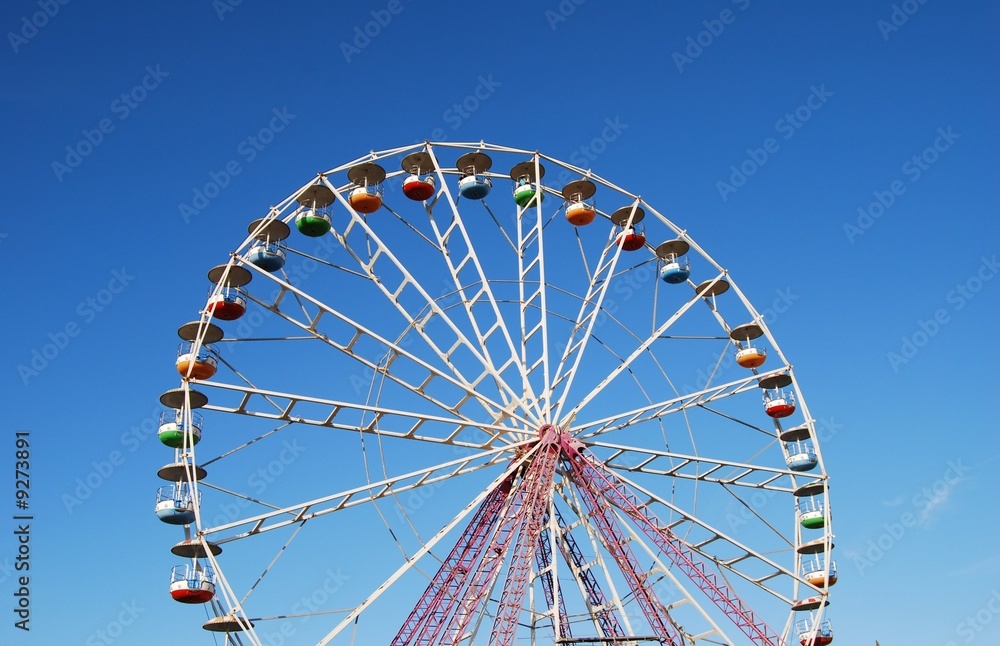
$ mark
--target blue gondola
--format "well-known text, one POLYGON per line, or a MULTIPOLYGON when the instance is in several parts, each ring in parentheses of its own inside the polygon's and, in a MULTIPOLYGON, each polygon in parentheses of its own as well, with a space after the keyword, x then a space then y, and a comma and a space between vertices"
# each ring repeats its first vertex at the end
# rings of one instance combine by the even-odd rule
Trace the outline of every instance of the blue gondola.
POLYGON ((251 263, 263 270, 269 272, 275 272, 281 269, 285 263, 285 252, 278 243, 259 241, 252 245, 247 254, 247 260, 251 263))
POLYGON ((189 485, 182 483, 163 486, 157 489, 155 511, 158 518, 165 523, 175 525, 185 525, 193 523, 195 519, 194 502, 189 485))
POLYGON ((459 179, 459 191, 461 196, 466 199, 475 200, 480 200, 486 197, 489 193, 492 187, 492 183, 489 178, 481 175, 468 175, 459 179))
POLYGON ((481 200, 489 194, 492 187, 492 181, 484 174, 492 166, 492 159, 482 151, 463 154, 457 161, 457 168, 461 174, 458 184, 461 197, 470 200, 481 200))
POLYGON ((809 440, 785 443, 786 455, 786 464, 791 470, 801 472, 811 470, 817 466, 818 460, 815 450, 809 440))
POLYGON ((663 281, 670 284, 677 284, 685 282, 690 276, 690 266, 689 261, 685 260, 682 262, 677 260, 664 264, 660 270, 660 276, 663 281))

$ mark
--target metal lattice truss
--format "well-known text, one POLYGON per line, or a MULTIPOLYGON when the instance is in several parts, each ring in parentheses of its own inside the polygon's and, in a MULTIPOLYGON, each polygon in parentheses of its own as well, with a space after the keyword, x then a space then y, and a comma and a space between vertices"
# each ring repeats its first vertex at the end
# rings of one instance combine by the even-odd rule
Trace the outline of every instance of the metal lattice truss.
POLYGON ((683 230, 639 197, 584 169, 535 152, 481 143, 422 143, 373 153, 320 173, 253 222, 245 239, 211 275, 210 303, 234 296, 245 300, 246 314, 221 322, 208 304, 189 329, 194 353, 209 343, 220 370, 207 379, 185 374, 171 404, 189 427, 204 413, 204 442, 185 437, 161 475, 192 491, 195 518, 175 552, 215 571, 217 591, 209 624, 233 643, 262 644, 262 624, 294 621, 300 643, 511 644, 518 640, 572 644, 735 644, 730 633, 758 645, 797 643, 795 619, 820 627, 830 587, 802 574, 819 566, 832 573, 828 486, 814 424, 792 371, 761 315, 721 267, 683 230), (313 555, 309 560, 350 568, 350 582, 324 607, 281 607, 281 599, 296 599, 303 561, 289 554, 326 536, 339 560, 313 555), (770 389, 794 402, 794 417, 773 418, 764 412, 761 394, 770 389), (670 284, 659 278, 679 248, 692 274, 670 284), (768 349, 765 366, 737 366, 734 354, 755 345, 768 349), (328 220, 329 231, 313 238, 298 234, 296 223, 306 216, 328 220), (251 252, 265 243, 282 254, 281 267, 259 265, 251 252), (563 216, 582 201, 591 205, 594 221, 574 227, 563 216), (397 191, 415 178, 428 190, 419 200, 397 191), (803 510, 823 510, 819 530, 799 522, 803 510), (791 466, 799 449, 814 461, 808 470, 791 466), (379 209, 361 208, 357 191, 377 200, 379 209), (502 195, 505 180, 533 193, 502 195), (473 179, 485 190, 473 198, 461 187, 473 179), (623 242, 645 228, 645 245, 623 242))

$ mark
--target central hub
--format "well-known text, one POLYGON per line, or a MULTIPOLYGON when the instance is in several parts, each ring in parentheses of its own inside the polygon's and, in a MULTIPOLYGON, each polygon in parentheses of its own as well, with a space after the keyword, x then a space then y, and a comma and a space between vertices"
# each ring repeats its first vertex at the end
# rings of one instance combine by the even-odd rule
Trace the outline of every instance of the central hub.
POLYGON ((554 425, 550 424, 543 424, 538 431, 538 437, 543 444, 557 442, 560 435, 560 429, 554 425))
POLYGON ((563 454, 568 457, 578 454, 584 448, 584 444, 575 438, 569 433, 552 424, 544 424, 538 429, 539 443, 543 445, 559 445, 563 454))

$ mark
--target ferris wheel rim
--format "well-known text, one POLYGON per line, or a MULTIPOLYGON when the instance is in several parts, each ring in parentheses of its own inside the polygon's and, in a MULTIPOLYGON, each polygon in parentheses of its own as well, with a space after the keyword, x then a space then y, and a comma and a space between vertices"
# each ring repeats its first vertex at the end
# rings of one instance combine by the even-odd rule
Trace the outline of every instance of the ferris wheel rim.
MULTIPOLYGON (((483 403, 500 416, 497 422, 485 425, 480 421, 478 425, 490 429, 498 433, 491 439, 490 444, 476 447, 489 453, 515 450, 519 446, 524 445, 527 440, 522 439, 518 440, 518 433, 523 439, 523 434, 544 423, 555 421, 551 418, 545 418, 543 410, 549 410, 554 389, 561 383, 562 370, 567 356, 558 361, 551 377, 548 363, 543 364, 545 384, 537 398, 532 391, 530 398, 527 394, 522 396, 532 401, 530 407, 521 409, 521 413, 515 414, 510 406, 522 403, 517 397, 517 388, 510 386, 487 354, 482 354, 475 348, 476 340, 468 338, 467 334, 452 321, 447 311, 436 303, 435 298, 414 280, 420 292, 435 315, 451 325, 451 329, 463 344, 470 349, 475 357, 498 383, 498 391, 501 397, 500 402, 489 399, 483 403), (501 432, 508 434, 506 445, 500 441, 501 432), (540 405, 544 401, 546 406, 540 405), (503 425, 500 421, 508 423, 503 425), (509 423, 516 424, 512 427, 509 423)), ((563 167, 583 172, 582 170, 534 152, 520 149, 508 148, 482 142, 470 144, 439 142, 426 142, 422 144, 416 144, 386 151, 375 152, 342 166, 336 167, 319 175, 319 181, 333 193, 337 203, 346 208, 352 215, 352 221, 369 237, 374 240, 377 249, 391 259, 394 259, 391 249, 379 238, 377 232, 360 216, 353 209, 343 194, 343 189, 337 187, 330 181, 329 176, 355 167, 359 164, 371 164, 385 158, 420 149, 425 149, 434 161, 440 181, 442 194, 447 199, 447 205, 457 217, 458 208, 445 180, 446 176, 460 174, 460 169, 443 168, 438 163, 433 151, 435 147, 443 149, 455 148, 460 149, 473 149, 477 152, 488 152, 526 155, 532 158, 537 177, 541 180, 541 160, 561 165, 563 167)), ((243 272, 265 276, 280 284, 283 291, 273 301, 250 298, 264 308, 273 311, 277 308, 277 302, 292 293, 296 299, 303 298, 308 300, 308 294, 289 283, 285 283, 271 275, 248 263, 240 257, 239 251, 259 237, 261 227, 266 227, 268 221, 279 222, 280 208, 272 210, 268 216, 255 221, 256 227, 251 226, 249 236, 233 255, 225 269, 216 272, 216 280, 221 281, 215 291, 227 280, 227 276, 234 276, 237 282, 242 281, 244 285, 250 280, 244 280, 243 272)), ((603 381, 591 390, 582 403, 578 403, 569 410, 564 417, 560 418, 562 408, 570 393, 570 387, 566 386, 561 392, 561 396, 555 408, 554 419, 565 424, 574 432, 592 441, 594 445, 603 448, 615 449, 616 445, 604 442, 599 438, 600 432, 596 432, 589 435, 582 435, 582 431, 601 422, 601 420, 577 423, 574 421, 582 408, 603 389, 603 381)), ((517 219, 518 240, 531 240, 533 233, 540 247, 544 241, 543 229, 546 225, 542 217, 542 199, 535 199, 534 204, 530 204, 521 211, 517 219), (525 233, 521 231, 522 215, 532 210, 536 213, 535 226, 525 233)), ((634 196, 633 210, 641 206, 662 223, 665 223, 672 232, 677 235, 703 258, 707 259, 710 265, 714 266, 719 272, 712 281, 724 281, 730 286, 735 287, 735 284, 724 270, 688 236, 686 232, 678 228, 670 221, 650 207, 637 196, 634 196)), ((770 343, 775 353, 782 363, 782 367, 765 374, 784 374, 791 375, 791 368, 761 317, 737 287, 735 291, 754 319, 751 324, 761 326, 763 335, 770 343)), ((543 347, 548 347, 546 320, 546 284, 544 270, 544 253, 540 250, 538 254, 541 277, 533 283, 539 286, 537 291, 529 295, 529 299, 535 298, 535 294, 540 294, 542 318, 543 347)), ((576 366, 582 361, 596 321, 596 315, 588 319, 583 313, 591 299, 585 297, 581 302, 581 310, 576 319, 576 323, 586 322, 590 325, 583 334, 583 344, 575 358, 576 366)), ((623 362, 616 372, 609 373, 607 379, 612 382, 624 371, 629 368, 629 363, 639 357, 660 335, 655 329, 653 333, 647 336, 646 341, 630 355, 628 363, 623 362)), ((717 294, 703 291, 700 295, 697 291, 694 298, 689 299, 678 313, 678 316, 683 316, 687 309, 694 306, 699 300, 714 299, 717 294)), ((216 339, 217 334, 204 324, 209 320, 204 318, 198 328, 201 331, 195 343, 208 342, 207 339, 216 339)), ((449 376, 462 384, 472 397, 479 379, 470 379, 458 374, 449 376)), ((591 281, 591 285, 601 282, 600 289, 602 289, 593 311, 597 312, 601 309, 600 299, 607 294, 609 286, 613 283, 610 279, 602 282, 597 280, 596 272, 591 281)), ((586 170, 585 177, 605 188, 612 188, 627 196, 630 194, 586 170)), ((203 528, 199 517, 196 524, 199 531, 198 535, 202 541, 209 534, 228 529, 230 527, 203 528)), ((383 343, 394 352, 399 352, 398 356, 409 356, 403 347, 387 338, 378 338, 378 341, 383 343)), ((512 358, 516 359, 514 335, 508 325, 502 325, 502 329, 507 338, 507 343, 512 353, 512 358)), ((255 387, 244 387, 243 392, 248 393, 253 392, 265 398, 278 396, 278 391, 259 390, 255 387)), ((613 276, 618 257, 623 255, 622 246, 610 245, 615 246, 608 276, 613 276)), ((486 295, 493 307, 499 323, 504 323, 499 311, 499 301, 491 291, 486 295)), ((741 393, 756 387, 756 383, 750 388, 745 388, 759 379, 755 372, 755 376, 740 381, 743 387, 729 394, 741 393)), ((189 383, 185 381, 183 386, 184 404, 189 414, 192 407, 189 383)), ((657 408, 663 404, 651 402, 649 407, 650 419, 659 419, 665 411, 657 408)), ((530 384, 529 374, 524 373, 524 346, 522 345, 521 363, 516 363, 524 383, 530 384)), ((366 406, 354 404, 358 408, 362 408, 376 415, 387 414, 383 406, 366 406)), ((808 476, 785 469, 780 475, 790 478, 793 483, 797 476, 813 480, 808 476)), ((213 387, 234 390, 238 388, 207 381, 198 383, 209 388, 213 387)), ((282 204, 286 206, 295 201, 295 196, 315 184, 315 180, 285 200, 282 204)), ((815 479, 824 481, 823 488, 824 500, 826 495, 825 470, 820 456, 820 470, 821 476, 815 479)), ((449 268, 456 279, 456 289, 459 294, 465 293, 459 282, 457 272, 451 264, 449 268)), ((352 322, 356 329, 361 330, 375 338, 375 333, 360 323, 352 322)), ((204 409, 216 412, 235 412, 213 405, 205 405, 204 409)), ((795 390, 802 408, 805 409, 805 402, 798 389, 798 383, 793 381, 795 390)), ((459 419, 448 419, 449 423, 461 424, 466 422, 456 410, 454 415, 459 419)), ((525 281, 524 265, 522 265, 521 278, 518 282, 523 289, 525 284, 532 284, 532 281, 525 281)), ((448 358, 448 354, 436 346, 432 341, 428 344, 437 350, 439 357, 448 358)), ((479 265, 479 270, 484 287, 489 286, 490 282, 479 265)), ((569 370, 568 384, 572 384, 576 371, 574 367, 569 370)), ((415 325, 417 319, 411 311, 407 319, 410 325, 415 325)), ((380 437, 393 438, 375 428, 371 432, 380 437)), ((474 329, 478 322, 467 308, 468 315, 474 329)), ((447 410, 447 407, 438 402, 431 402, 435 407, 447 410)), ((522 307, 522 337, 525 331, 523 323, 526 309, 522 307)), ((212 556, 210 558, 217 572, 222 572, 212 556)), ((370 279, 375 279, 371 270, 374 260, 367 270, 370 279)), ((784 574, 796 578, 799 574, 785 570, 784 574)), ((485 350, 485 343, 477 328, 476 333, 485 350)), ((412 435, 408 436, 395 436, 395 439, 415 439, 412 435)), ((315 329, 310 330, 308 326, 300 327, 308 333, 315 333, 315 329)), ((192 446, 184 447, 193 456, 195 448, 192 446)), ((397 171, 388 175, 390 179, 403 171, 397 171)), ((812 425, 812 420, 807 416, 805 425, 812 425)), ((282 216, 287 220, 293 217, 292 213, 282 216)), ((557 192, 547 187, 543 187, 542 191, 557 192)), ((724 329, 728 332, 728 326, 720 319, 724 329)), ((390 298, 391 293, 383 290, 386 298, 390 298)), ((284 411, 284 418, 289 419, 289 411, 284 411)), ((294 423, 303 423, 305 420, 293 419, 294 423)), ((414 415, 414 417, 431 418, 427 415, 414 415)), ((730 466, 742 466, 736 462, 730 462, 730 466)), ((389 377, 389 368, 384 371, 384 376, 389 377)), ((453 520, 457 523, 462 516, 456 516, 453 520)), ((702 404, 712 400, 710 398, 697 403, 702 404)), ((499 462, 495 461, 485 466, 494 466, 499 462)), ((446 374, 440 374, 440 378, 450 378, 446 374)), ((471 240, 465 234, 471 250, 471 240)), ((309 399, 309 396, 296 396, 302 399, 309 399)), ((672 456, 684 459, 680 453, 672 456)), ((475 420, 468 420, 469 425, 475 424, 475 420)), ((198 478, 194 478, 192 483, 195 487, 198 478)), ((658 332, 669 329, 668 324, 658 332)), ((615 417, 622 417, 630 413, 623 413, 615 417)), ((526 293, 522 291, 521 296, 523 300, 526 293)), ((181 400, 175 399, 169 400, 175 403, 181 400)), ((195 502, 196 514, 199 503, 195 502)), ((698 458, 703 461, 707 458, 703 456, 698 458)), ((794 599, 786 599, 790 604, 794 599)), ((280 415, 274 419, 283 419, 280 415)), ((794 568, 798 569, 798 560, 794 568)), ((447 247, 442 242, 442 249, 447 247)), ((403 388, 410 388, 409 383, 403 388)), ((819 447, 817 443, 816 448, 819 454, 819 447)), ((599 261, 597 267, 603 266, 599 261)), ((439 372, 446 373, 438 367, 439 372)), ((741 465, 753 468, 752 465, 741 465)), ((435 225, 435 233, 439 234, 435 225)), ((679 406, 678 411, 685 408, 679 406)), ((329 314, 336 315, 332 310, 329 314)), ((605 252, 611 247, 605 247, 605 252)), ((313 305, 323 305, 321 302, 313 305)), ((245 410, 240 413, 248 414, 245 410)))

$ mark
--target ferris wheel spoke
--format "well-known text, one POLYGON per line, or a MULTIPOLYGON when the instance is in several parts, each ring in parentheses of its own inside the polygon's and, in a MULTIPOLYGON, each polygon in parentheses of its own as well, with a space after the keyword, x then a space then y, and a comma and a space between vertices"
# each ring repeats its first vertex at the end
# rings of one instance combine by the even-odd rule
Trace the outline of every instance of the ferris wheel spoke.
MULTIPOLYGON (((573 386, 573 380, 586 353, 587 345, 594 336, 594 329, 600 316, 604 311, 603 306, 608 289, 620 274, 616 273, 618 262, 622 255, 622 245, 607 243, 604 248, 593 272, 587 285, 587 292, 580 306, 580 310, 568 340, 553 381, 552 388, 557 388, 561 380, 565 380, 561 395, 555 407, 554 419, 559 419, 573 386), (566 366, 571 360, 572 366, 564 372, 566 366)), ((635 199, 632 204, 629 218, 626 222, 627 226, 639 207, 639 200, 635 199)))
MULTIPOLYGON (((555 390, 564 379, 565 383, 552 416, 556 419, 560 419, 560 414, 572 387, 573 381, 585 353, 587 344, 591 338, 609 288, 612 283, 618 261, 622 253, 622 246, 615 244, 606 244, 594 270, 590 275, 590 280, 576 320, 571 331, 561 358, 556 369, 551 388, 555 390), (563 371, 571 360, 572 366, 563 371)), ((638 202, 634 202, 633 209, 638 206, 638 202)), ((546 397, 551 397, 555 393, 548 393, 546 397)))
MULTIPOLYGON (((199 466, 203 468, 228 457, 280 431, 285 428, 291 426, 292 422, 288 421, 270 429, 251 439, 240 444, 231 447, 222 453, 203 461, 199 461, 199 466)), ((279 410, 281 410, 280 406, 274 406, 279 410)))
POLYGON ((562 419, 571 420, 575 418, 581 410, 587 406, 603 389, 620 375, 631 367, 637 358, 646 354, 649 349, 659 338, 668 329, 688 311, 698 300, 699 300, 697 297, 687 301, 673 314, 669 317, 634 349, 622 362, 618 364, 588 393, 581 398, 578 402, 562 419))
MULTIPOLYGON (((776 536, 781 540, 788 549, 795 549, 795 542, 778 529, 749 503, 738 494, 724 484, 722 486, 748 513, 757 518, 760 523, 765 526, 776 536)), ((823 480, 817 479, 812 482, 821 486, 823 480)))
POLYGON ((764 555, 752 549, 725 532, 715 527, 663 497, 638 484, 619 473, 615 473, 614 477, 647 499, 646 503, 635 501, 636 506, 650 517, 653 525, 658 525, 685 547, 720 568, 734 574, 785 603, 791 604, 790 599, 774 585, 766 585, 773 579, 793 580, 797 578, 796 574, 764 555), (648 508, 653 504, 660 505, 680 518, 669 523, 656 519, 654 512, 648 508), (699 529, 699 539, 695 542, 680 537, 691 527, 699 529), (742 571, 738 566, 748 569, 749 563, 755 563, 768 571, 762 573, 752 574, 742 571), (710 548, 721 553, 722 545, 735 552, 735 556, 720 557, 713 553, 710 548))
POLYGON ((201 529, 203 535, 221 534, 248 527, 242 532, 214 540, 218 545, 304 522, 342 510, 374 502, 383 498, 395 496, 424 487, 438 485, 448 480, 509 461, 508 448, 477 452, 472 455, 329 495, 295 505, 280 508, 274 507, 268 512, 237 520, 214 527, 201 529))
MULTIPOLYGON (((591 339, 618 362, 624 362, 624 357, 618 354, 610 345, 594 334, 591 339)), ((653 401, 647 392, 647 387, 642 380, 638 379, 632 370, 628 370, 634 379, 633 389, 648 401, 653 401)), ((613 314, 604 311, 600 315, 607 316, 609 320, 620 326, 629 337, 637 343, 641 343, 641 338, 623 327, 613 314)), ((650 359, 661 377, 669 384, 670 380, 657 357, 650 352, 650 359)), ((574 319, 550 311, 550 317, 568 324, 572 328, 574 319)), ((554 291, 562 295, 572 296, 570 293, 554 287, 554 291)), ((565 379, 565 375, 561 379, 565 379)))
POLYGON ((441 188, 439 193, 446 201, 447 208, 440 227, 434 214, 435 210, 429 206, 427 210, 437 243, 445 252, 442 256, 446 263, 452 282, 489 367, 495 375, 502 375, 512 368, 517 370, 522 392, 514 401, 522 400, 524 409, 532 407, 536 419, 541 417, 528 375, 522 362, 518 360, 518 351, 508 325, 501 314, 498 302, 461 213, 442 172, 432 148, 428 147, 428 153, 437 169, 441 188), (495 368, 490 352, 489 338, 499 333, 507 350, 508 359, 501 367, 495 368), (475 308, 480 302, 484 302, 488 307, 475 308), (477 312, 486 311, 477 318, 477 312))
POLYGON ((322 265, 349 275, 354 277, 366 279, 369 277, 361 272, 336 264, 318 256, 306 253, 300 250, 289 247, 287 253, 299 256, 318 265, 322 265))
MULTIPOLYGON (((596 548, 596 541, 587 524, 582 524, 586 531, 595 557, 591 561, 586 558, 558 508, 553 505, 555 513, 555 526, 552 533, 558 536, 558 548, 572 576, 579 588, 598 635, 604 637, 626 637, 626 629, 631 632, 631 627, 627 625, 623 628, 624 609, 613 587, 611 599, 606 596, 596 576, 591 570, 596 569, 604 573, 606 582, 611 580, 603 555, 596 548)), ((573 512, 579 514, 578 500, 570 497, 574 495, 568 486, 561 486, 558 490, 559 496, 573 512)))
POLYGON ((394 583, 410 570, 414 568, 421 558, 428 553, 467 516, 475 509, 479 507, 495 488, 517 471, 529 456, 530 452, 509 465, 496 479, 485 488, 436 534, 430 539, 411 557, 360 603, 329 633, 322 640, 318 642, 316 646, 325 646, 341 632, 350 625, 364 612, 394 583))
POLYGON ((503 425, 477 423, 458 417, 449 417, 293 394, 255 389, 244 386, 211 381, 198 382, 200 387, 213 388, 228 394, 234 402, 229 404, 208 403, 204 408, 208 410, 323 427, 355 433, 362 432, 381 436, 479 449, 491 449, 498 445, 507 446, 505 436, 512 429, 503 425), (311 416, 295 414, 298 407, 310 407, 311 416))
POLYGON ((285 554, 288 547, 298 535, 304 526, 304 520, 296 524, 297 526, 285 542, 277 551, 271 561, 258 576, 254 583, 250 585, 243 597, 240 600, 240 605, 245 604, 251 595, 257 588, 264 578, 271 570, 280 558, 285 554))
POLYGON ((764 377, 786 373, 788 369, 780 368, 770 372, 761 373, 669 399, 656 402, 612 416, 571 426, 570 430, 578 439, 586 440, 602 434, 624 429, 631 425, 655 419, 694 407, 700 407, 713 401, 750 391, 758 387, 758 381, 764 377))
MULTIPOLYGON (((350 221, 341 232, 334 233, 338 240, 376 287, 408 323, 409 327, 452 372, 456 378, 464 383, 480 383, 485 376, 490 376, 495 383, 501 396, 517 400, 522 396, 513 392, 500 374, 484 354, 484 347, 473 343, 400 259, 390 249, 364 218, 353 209, 339 191, 329 184, 339 201, 348 209, 350 221), (472 363, 468 361, 458 362, 454 360, 460 347, 482 368, 483 372, 470 380, 464 376, 459 363, 466 365, 472 363), (351 246, 349 239, 356 237, 352 231, 356 228, 361 231, 366 242, 374 243, 375 249, 360 253, 351 246), (432 337, 427 328, 435 317, 442 321, 451 334, 446 337, 443 330, 438 332, 439 340, 432 337), (388 284, 388 275, 401 274, 397 284, 388 284), (408 309, 410 301, 418 301, 418 312, 408 309)), ((504 405, 495 405, 495 409, 503 409, 504 405)), ((440 256, 450 260, 446 252, 440 256)))
POLYGON ((414 226, 407 220, 388 206, 383 203, 383 208, 393 216, 404 226, 429 245, 431 249, 438 253, 444 253, 445 249, 441 246, 440 241, 436 242, 430 238, 414 226))
POLYGON ((472 421, 462 410, 470 401, 477 401, 486 412, 492 416, 495 423, 516 415, 480 392, 474 384, 452 375, 432 365, 404 347, 402 343, 391 341, 336 309, 306 294, 296 287, 265 272, 261 272, 280 286, 272 299, 264 300, 249 294, 250 299, 281 318, 330 345, 375 374, 381 374, 413 393, 442 409, 472 421), (309 317, 298 318, 294 315, 281 309, 281 303, 285 295, 291 293, 310 303, 316 308, 316 313, 309 317), (429 394, 427 388, 431 380, 440 379, 459 391, 460 399, 453 403, 442 402, 429 394), (389 368, 397 360, 402 360, 424 373, 418 378, 405 379, 389 368), (373 341, 382 352, 376 352, 378 359, 362 356, 355 348, 364 340, 373 341), (323 323, 326 317, 335 319, 334 323, 328 326, 323 323))
MULTIPOLYGON (((550 422, 548 397, 551 391, 549 357, 548 303, 543 229, 545 225, 545 216, 542 206, 542 191, 540 186, 526 204, 518 207, 516 232, 517 240, 519 307, 521 338, 520 357, 529 381, 540 369, 541 373, 541 384, 533 384, 543 395, 536 401, 543 412, 543 423, 550 422)), ((529 177, 536 183, 541 176, 538 154, 533 156, 529 177)))
POLYGON ((730 485, 790 494, 805 481, 818 480, 820 477, 784 469, 736 462, 653 449, 602 442, 598 440, 586 442, 589 449, 603 449, 610 453, 599 460, 602 464, 619 472, 638 472, 652 475, 709 482, 726 486, 730 485))
POLYGON ((633 526, 627 522, 624 513, 620 510, 615 510, 616 515, 629 536, 629 541, 639 546, 653 563, 652 569, 648 572, 650 584, 655 589, 659 587, 659 582, 654 577, 661 577, 669 581, 673 589, 680 591, 683 599, 671 602, 666 608, 668 613, 672 613, 681 606, 689 605, 695 609, 700 616, 701 620, 707 624, 702 631, 696 634, 692 634, 689 626, 685 622, 685 628, 682 633, 687 641, 692 642, 698 641, 712 643, 717 640, 727 644, 736 643, 723 630, 704 608, 701 602, 692 595, 688 588, 691 582, 682 582, 674 573, 675 568, 670 564, 665 563, 659 550, 650 546, 647 537, 637 532, 633 526))
POLYGON ((207 481, 202 480, 198 482, 198 487, 203 487, 217 491, 229 497, 241 499, 253 504, 268 508, 276 512, 281 511, 281 507, 263 501, 243 493, 233 491, 207 481))
POLYGON ((670 643, 681 643, 679 636, 679 628, 667 612, 648 583, 649 575, 637 560, 630 544, 627 540, 610 501, 585 476, 580 464, 580 457, 578 453, 568 461, 572 470, 570 476, 574 483, 587 515, 594 524, 604 549, 611 555, 625 579, 633 597, 638 603, 647 622, 656 634, 669 638, 670 643))
POLYGON ((715 606, 732 620, 739 629, 755 644, 770 646, 781 643, 774 631, 739 598, 726 582, 708 568, 702 558, 715 563, 722 570, 732 572, 788 604, 790 600, 775 589, 764 584, 777 577, 786 576, 793 581, 796 576, 760 554, 750 550, 690 515, 666 525, 649 509, 649 503, 640 501, 636 496, 636 492, 649 499, 677 510, 671 503, 617 474, 613 473, 583 454, 577 452, 569 462, 573 470, 573 476, 581 491, 610 504, 625 514, 695 585, 705 593, 715 606), (696 544, 679 536, 675 529, 687 520, 712 533, 708 538, 696 544), (705 546, 716 546, 720 540, 743 551, 737 557, 724 560, 708 552, 705 546), (774 570, 770 573, 752 576, 735 568, 749 560, 756 560, 774 570))
POLYGON ((501 234, 516 255, 518 249, 507 230, 503 226, 500 221, 489 206, 484 199, 483 204, 484 209, 488 212, 501 234))
MULTIPOLYGON (((257 388, 255 384, 220 354, 217 357, 219 362, 223 364, 233 372, 239 380, 243 382, 247 388, 254 390, 257 388)), ((272 408, 278 411, 282 410, 280 405, 276 402, 265 397, 272 408)))

